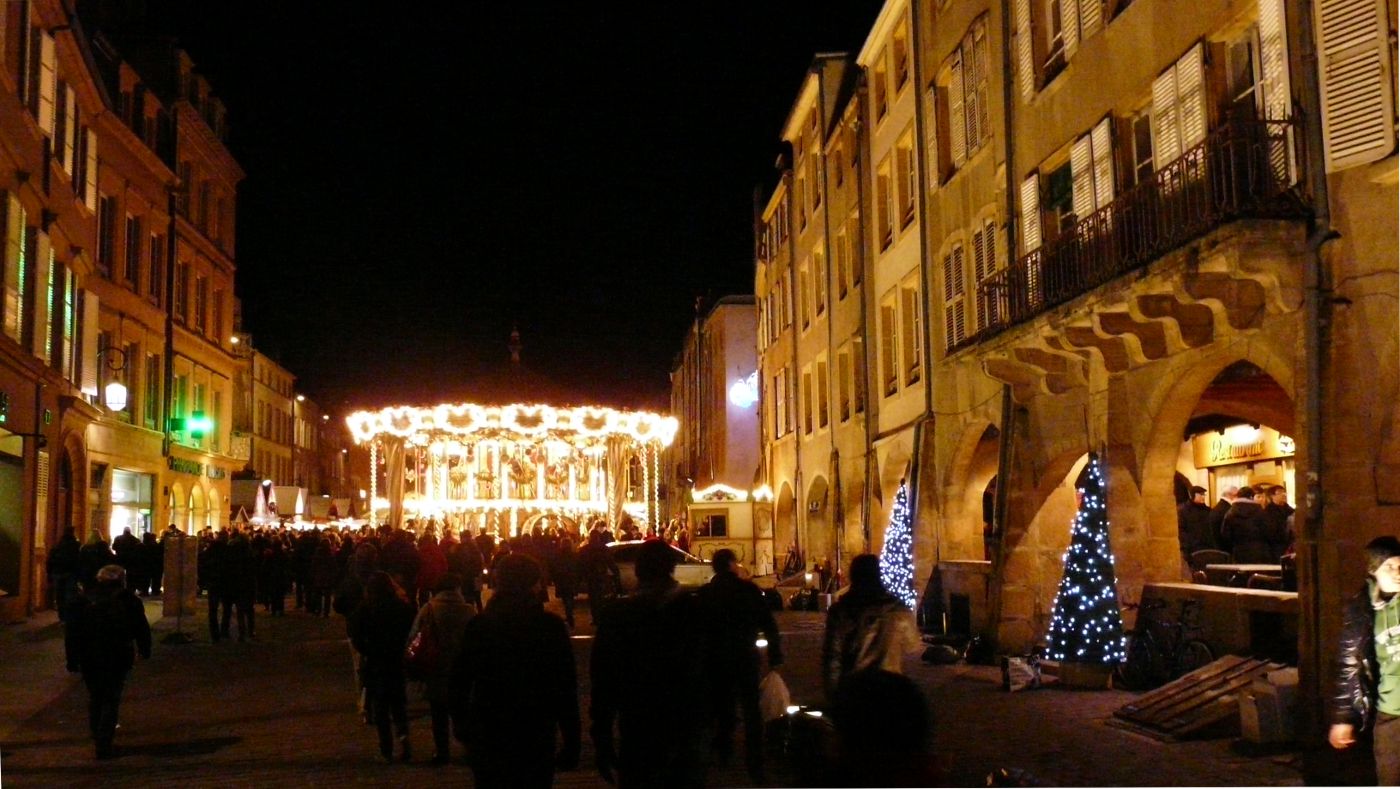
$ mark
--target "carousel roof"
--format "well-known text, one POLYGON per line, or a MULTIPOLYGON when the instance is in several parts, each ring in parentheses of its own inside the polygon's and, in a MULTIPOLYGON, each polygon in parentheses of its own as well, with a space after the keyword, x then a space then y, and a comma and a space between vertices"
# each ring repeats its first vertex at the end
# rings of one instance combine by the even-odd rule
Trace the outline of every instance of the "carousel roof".
POLYGON ((574 443, 596 443, 617 435, 643 444, 655 442, 664 447, 672 443, 679 424, 675 418, 654 412, 618 410, 601 406, 557 407, 541 404, 516 404, 497 406, 472 403, 459 403, 422 407, 402 406, 353 413, 347 417, 347 425, 358 444, 380 437, 398 437, 420 444, 450 436, 462 440, 507 439, 516 441, 553 439, 574 443))

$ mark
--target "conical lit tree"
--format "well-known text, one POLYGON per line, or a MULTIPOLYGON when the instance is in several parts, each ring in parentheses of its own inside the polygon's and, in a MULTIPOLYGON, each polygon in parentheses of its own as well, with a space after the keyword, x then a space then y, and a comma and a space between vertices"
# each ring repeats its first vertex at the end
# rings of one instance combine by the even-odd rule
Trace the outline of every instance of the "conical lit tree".
POLYGON ((1064 570, 1052 611, 1046 654, 1047 659, 1080 663, 1115 664, 1125 659, 1125 640, 1116 589, 1114 562, 1109 540, 1109 525, 1106 512, 1105 481, 1101 462, 1097 454, 1091 453, 1079 492, 1080 505, 1072 526, 1070 545, 1064 556, 1064 570))
POLYGON ((912 533, 911 514, 908 504, 907 485, 901 482, 895 498, 881 551, 879 562, 882 584, 887 591, 904 602, 912 610, 918 601, 914 589, 914 567, 912 551, 912 533))

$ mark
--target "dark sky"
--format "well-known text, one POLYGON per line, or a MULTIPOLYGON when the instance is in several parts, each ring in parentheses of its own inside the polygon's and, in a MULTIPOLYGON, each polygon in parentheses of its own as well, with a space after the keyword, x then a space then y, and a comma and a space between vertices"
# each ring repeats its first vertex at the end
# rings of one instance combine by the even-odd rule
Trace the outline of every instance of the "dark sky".
POLYGON ((238 292, 254 343, 299 376, 299 389, 329 408, 467 398, 473 378, 507 367, 506 341, 514 323, 523 335, 525 364, 578 402, 664 407, 669 369, 693 314, 693 298, 752 292, 751 218, 754 186, 772 187, 778 134, 814 52, 858 49, 879 10, 880 2, 570 3, 367 3, 150 0, 161 24, 170 24, 231 111, 232 150, 247 172, 238 200, 238 292))

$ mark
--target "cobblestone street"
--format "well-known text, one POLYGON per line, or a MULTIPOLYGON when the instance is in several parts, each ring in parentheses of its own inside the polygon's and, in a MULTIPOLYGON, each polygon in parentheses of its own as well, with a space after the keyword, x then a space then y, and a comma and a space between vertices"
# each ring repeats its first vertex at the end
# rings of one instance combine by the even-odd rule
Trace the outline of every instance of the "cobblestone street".
MULTIPOLYGON (((378 761, 373 730, 355 716, 349 652, 340 616, 319 620, 294 611, 283 618, 259 617, 257 642, 210 644, 199 620, 184 622, 196 642, 183 646, 161 645, 160 638, 175 629, 173 620, 158 621, 153 660, 139 662, 128 683, 117 741, 122 756, 112 762, 96 763, 86 729, 86 694, 76 677, 63 672, 61 629, 50 614, 0 631, 0 778, 6 786, 140 786, 182 784, 203 786, 402 785, 429 779, 447 784, 470 782, 470 773, 458 756, 448 768, 432 769, 425 764, 432 750, 424 703, 414 698, 409 705, 416 763, 388 766, 378 761)), ((1013 694, 1001 692, 997 670, 972 666, 933 667, 912 661, 907 668, 928 694, 935 714, 935 749, 949 784, 982 785, 988 772, 997 767, 1020 768, 1051 785, 1298 785, 1302 779, 1291 757, 1248 758, 1231 752, 1228 740, 1164 744, 1107 726, 1104 721, 1130 694, 1110 691, 1088 693, 1051 689, 1013 694)), ((779 615, 790 663, 782 670, 798 703, 818 703, 821 614, 786 612, 779 615)), ((592 753, 586 735, 581 769, 559 776, 559 786, 605 786, 592 769, 592 753)), ((588 624, 583 619, 575 642, 584 697, 581 704, 587 729, 588 624)), ((711 785, 749 786, 741 768, 711 771, 711 785)), ((790 780, 790 771, 776 757, 770 767, 774 784, 790 780)))

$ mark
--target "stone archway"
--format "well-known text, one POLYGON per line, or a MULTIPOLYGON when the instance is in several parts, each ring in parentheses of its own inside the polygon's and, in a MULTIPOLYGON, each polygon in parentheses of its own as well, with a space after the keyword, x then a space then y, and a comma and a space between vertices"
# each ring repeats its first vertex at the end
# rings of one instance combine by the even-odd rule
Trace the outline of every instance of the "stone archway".
POLYGON ((979 420, 967 426, 963 431, 948 468, 942 512, 944 522, 942 534, 944 544, 941 557, 945 560, 985 559, 984 530, 989 522, 983 504, 983 498, 997 472, 1000 445, 1000 430, 989 422, 979 420))
POLYGON ((189 497, 189 533, 197 533, 209 527, 208 510, 203 489, 197 485, 192 485, 189 497))
MULTIPOLYGON (((54 545, 65 528, 72 526, 80 539, 84 539, 88 516, 87 496, 88 482, 86 471, 88 466, 87 453, 82 433, 72 430, 65 433, 57 465, 55 507, 55 517, 49 528, 48 545, 54 545)), ((96 528, 106 528, 104 523, 96 528)))
POLYGON ((774 523, 774 537, 775 567, 781 573, 790 548, 805 550, 807 546, 797 546, 795 541, 796 535, 796 506, 795 495, 790 484, 784 481, 776 501, 774 523))

